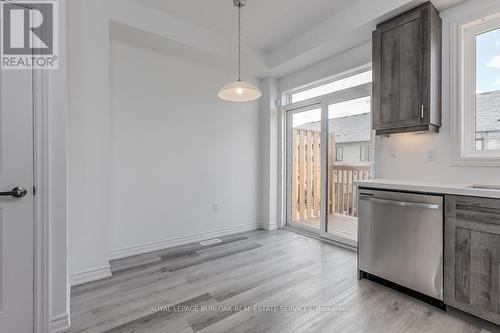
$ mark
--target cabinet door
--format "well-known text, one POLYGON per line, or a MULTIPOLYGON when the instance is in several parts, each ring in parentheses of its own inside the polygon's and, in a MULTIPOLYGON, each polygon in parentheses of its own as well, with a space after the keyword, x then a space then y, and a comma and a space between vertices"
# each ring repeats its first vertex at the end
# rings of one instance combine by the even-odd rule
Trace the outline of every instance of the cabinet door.
POLYGON ((500 299, 499 295, 500 279, 500 200, 453 196, 448 196, 446 201, 445 238, 444 278, 445 303, 500 325, 500 299))
POLYGON ((424 11, 414 10, 378 27, 374 34, 374 67, 375 85, 379 91, 373 91, 378 103, 374 121, 375 129, 395 128, 419 125, 423 120, 422 114, 421 81, 423 61, 423 51, 425 47, 423 39, 423 19, 424 11))

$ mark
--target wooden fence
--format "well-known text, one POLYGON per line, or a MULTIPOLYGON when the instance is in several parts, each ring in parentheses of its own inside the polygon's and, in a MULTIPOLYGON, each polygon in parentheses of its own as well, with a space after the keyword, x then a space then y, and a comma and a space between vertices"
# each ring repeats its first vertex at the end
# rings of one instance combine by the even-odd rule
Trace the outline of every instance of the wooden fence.
MULTIPOLYGON (((292 139, 292 186, 291 191, 292 219, 302 221, 320 216, 321 176, 321 142, 320 133, 306 130, 293 130, 292 139)), ((328 184, 327 195, 328 199, 327 210, 328 215, 336 213, 351 216, 357 216, 356 188, 354 184, 355 181, 369 178, 369 166, 335 165, 335 136, 330 133, 328 145, 328 184)))

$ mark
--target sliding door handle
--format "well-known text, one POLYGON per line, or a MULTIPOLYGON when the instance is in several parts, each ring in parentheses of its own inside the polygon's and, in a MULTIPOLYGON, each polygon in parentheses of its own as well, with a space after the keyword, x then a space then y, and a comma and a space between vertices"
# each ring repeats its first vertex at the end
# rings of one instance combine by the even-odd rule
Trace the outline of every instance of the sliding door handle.
POLYGON ((23 187, 16 187, 11 190, 12 191, 0 192, 0 196, 11 196, 15 198, 20 198, 24 197, 27 194, 27 190, 23 187))

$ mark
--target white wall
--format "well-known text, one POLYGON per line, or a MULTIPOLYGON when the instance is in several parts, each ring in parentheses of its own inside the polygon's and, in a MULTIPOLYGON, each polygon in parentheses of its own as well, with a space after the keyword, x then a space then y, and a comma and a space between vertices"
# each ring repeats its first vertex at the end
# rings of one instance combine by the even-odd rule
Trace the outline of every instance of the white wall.
POLYGON ((376 173, 376 178, 383 178, 430 182, 445 183, 468 184, 478 183, 483 184, 500 184, 500 167, 456 167, 450 166, 450 145, 455 144, 450 141, 449 132, 449 110, 444 110, 444 122, 439 134, 408 134, 394 135, 388 138, 384 137, 377 140, 376 173), (426 162, 426 157, 427 151, 434 149, 437 151, 437 156, 436 161, 426 162), (392 149, 396 149, 396 158, 391 157, 392 149))
MULTIPOLYGON (((220 86, 235 78, 234 73, 210 68, 128 46, 123 57, 116 51, 111 59, 109 53, 112 22, 143 30, 142 37, 167 38, 170 30, 164 28, 164 22, 175 23, 173 18, 130 1, 71 0, 68 4, 68 29, 69 147, 68 177, 69 243, 69 268, 71 285, 110 276, 109 261, 112 256, 127 255, 177 243, 207 236, 207 232, 238 232, 244 227, 261 226, 260 177, 261 172, 257 103, 240 104, 224 103, 215 98, 220 86), (123 111, 110 113, 110 63, 113 67, 113 106, 123 111), (219 212, 213 213, 212 203, 218 204, 219 212)), ((157 48, 166 54, 169 48, 157 48)))
POLYGON ((149 249, 160 241, 160 246, 180 238, 227 229, 255 228, 260 219, 259 205, 260 195, 259 171, 260 165, 258 103, 234 103, 221 101, 216 96, 217 89, 234 78, 233 74, 151 51, 147 49, 117 41, 111 41, 110 58, 110 75, 113 146, 113 204, 113 215, 110 236, 110 247, 114 257, 132 253, 138 249, 149 249), (213 212, 213 203, 218 204, 218 212, 213 212))
POLYGON ((111 216, 110 188, 111 150, 108 73, 109 69, 108 49, 109 45, 107 11, 101 0, 70 0, 68 4, 68 65, 69 107, 68 141, 69 147, 68 175, 69 243, 69 268, 73 282, 85 281, 90 273, 109 274, 109 223, 111 216))
POLYGON ((262 219, 263 227, 268 230, 272 230, 278 228, 279 208, 279 185, 280 187, 279 176, 279 134, 279 126, 280 114, 279 109, 276 105, 276 101, 279 99, 278 86, 277 80, 273 78, 267 78, 261 81, 261 87, 263 95, 260 101, 260 125, 262 133, 260 143, 262 150, 261 158, 262 160, 262 172, 260 176, 260 180, 262 185, 262 219))

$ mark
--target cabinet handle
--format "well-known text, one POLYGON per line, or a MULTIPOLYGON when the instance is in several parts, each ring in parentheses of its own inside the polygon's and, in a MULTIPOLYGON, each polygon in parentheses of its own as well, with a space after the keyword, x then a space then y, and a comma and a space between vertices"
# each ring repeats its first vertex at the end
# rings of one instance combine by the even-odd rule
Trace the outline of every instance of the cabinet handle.
POLYGON ((424 119, 424 105, 421 105, 421 119, 424 119))

